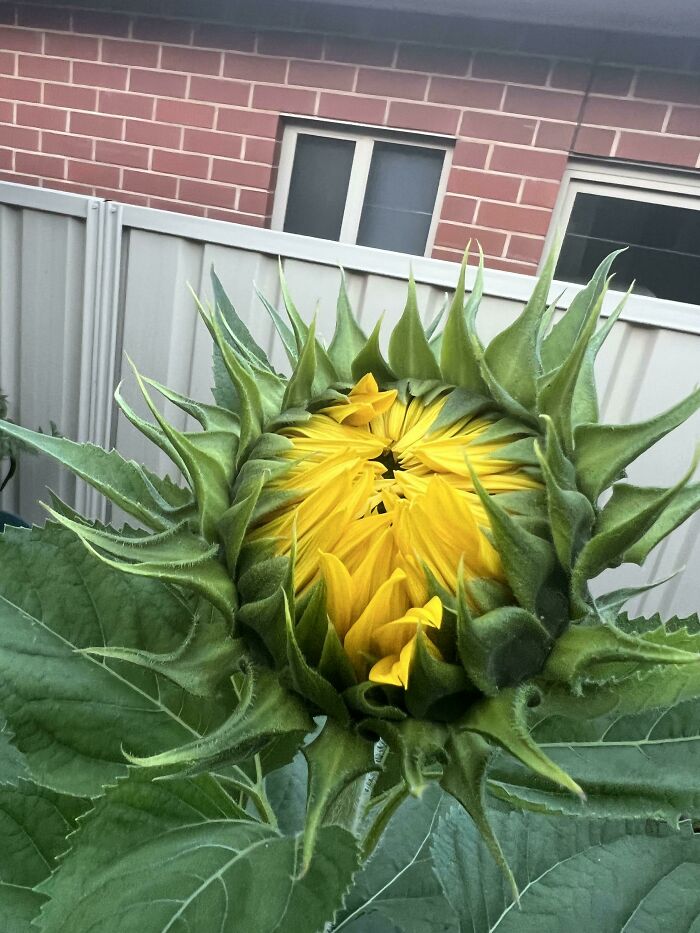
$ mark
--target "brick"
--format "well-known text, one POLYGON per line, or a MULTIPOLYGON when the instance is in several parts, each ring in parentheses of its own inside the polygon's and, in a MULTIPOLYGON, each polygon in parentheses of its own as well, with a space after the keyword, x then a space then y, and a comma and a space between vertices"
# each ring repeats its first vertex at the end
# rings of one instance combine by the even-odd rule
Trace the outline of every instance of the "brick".
POLYGON ((96 196, 123 203, 132 204, 139 206, 149 206, 149 200, 148 196, 125 191, 123 188, 118 189, 106 188, 95 186, 94 191, 96 196))
POLYGON ((15 170, 19 172, 45 177, 60 178, 65 178, 65 159, 56 156, 33 153, 19 152, 15 153, 15 170))
POLYGON ((563 60, 555 63, 550 74, 549 81, 550 86, 557 89, 577 91, 585 91, 588 87, 591 80, 592 67, 589 63, 563 60))
POLYGON ((581 122, 588 124, 609 126, 616 128, 628 128, 642 130, 661 130, 666 113, 667 107, 661 104, 627 99, 615 100, 610 98, 596 97, 589 97, 584 108, 581 122))
POLYGON ((625 158, 671 166, 695 167, 700 154, 700 140, 682 139, 676 137, 628 132, 622 132, 615 154, 616 158, 625 158))
POLYGON ((253 162, 267 163, 271 164, 274 163, 278 154, 278 144, 275 140, 269 139, 261 139, 248 136, 245 140, 245 160, 253 162))
POLYGON ((538 263, 541 257, 544 243, 543 239, 539 237, 528 237, 513 235, 510 239, 506 254, 508 258, 536 264, 538 263))
POLYGON ((474 197, 502 201, 515 202, 519 193, 521 182, 520 178, 496 174, 492 172, 458 169, 454 169, 450 174, 448 181, 448 191, 464 195, 470 195, 474 197))
POLYGON ((10 100, 19 101, 39 102, 41 99, 41 84, 37 81, 10 77, 0 76, 0 97, 10 100))
POLYGON ((10 52, 12 50, 32 53, 41 53, 42 49, 42 33, 20 29, 9 26, 0 26, 0 48, 10 52))
POLYGON ((616 67, 611 65, 597 65, 591 81, 590 91, 594 93, 611 95, 623 97, 629 93, 634 75, 633 69, 629 68, 616 67))
POLYGON ((527 148, 500 146, 495 146, 489 164, 489 170, 502 172, 538 178, 560 180, 567 165, 567 153, 545 152, 527 148))
POLYGON ((611 155, 616 139, 616 131, 594 127, 580 126, 572 141, 572 151, 579 153, 598 156, 607 157, 611 155))
POLYGON ((189 153, 172 152, 165 150, 154 150, 152 164, 153 171, 176 175, 206 179, 209 172, 209 158, 204 155, 189 153))
POLYGON ((27 6, 20 4, 17 11, 17 19, 18 25, 36 29, 66 31, 71 29, 71 19, 70 10, 60 9, 43 6, 27 6))
POLYGON ((247 105, 250 94, 250 83, 222 78, 215 78, 192 76, 189 94, 190 98, 204 101, 208 101, 235 106, 239 105, 243 106, 247 105))
POLYGON ((553 149, 565 151, 569 151, 571 147, 576 129, 576 123, 569 123, 550 121, 540 121, 535 137, 534 144, 536 148, 553 149))
MULTIPOLYGON (((14 103, 7 101, 0 101, 0 121, 10 122, 14 122, 14 103)), ((18 107, 22 105, 18 105, 18 107)))
POLYGON ((149 156, 149 151, 146 147, 109 140, 97 140, 95 144, 95 161, 133 168, 148 168, 149 156))
POLYGON ((21 175, 14 172, 0 172, 0 181, 5 181, 17 184, 39 186, 40 181, 38 178, 31 176, 21 175))
POLYGON ((129 87, 131 91, 166 97, 185 97, 187 89, 187 76, 179 73, 156 70, 132 68, 130 72, 129 87))
POLYGON ((524 180, 523 190, 521 196, 521 203, 528 205, 550 208, 554 208, 560 189, 559 183, 550 181, 529 178, 524 180))
POLYGON ((220 184, 215 184, 187 179, 182 179, 180 183, 179 192, 180 199, 197 203, 233 209, 236 196, 236 187, 220 184))
POLYGON ((479 206, 476 219, 479 224, 488 227, 504 230, 543 235, 548 231, 551 215, 551 211, 516 205, 482 201, 479 206))
POLYGON ((222 53, 218 51, 213 51, 172 46, 165 45, 162 49, 161 65, 163 69, 198 74, 219 75, 222 63, 222 53))
MULTIPOLYGON (((187 128, 184 132, 184 139, 182 148, 189 151, 228 158, 239 158, 242 150, 242 137, 237 135, 197 129, 187 128)), ((260 143, 267 142, 266 140, 255 140, 260 143)))
POLYGON ((456 133, 459 120, 459 111, 450 108, 427 104, 407 103, 399 101, 395 101, 390 103, 387 123, 392 126, 409 129, 414 129, 452 135, 456 133))
POLYGON ((73 18, 73 28, 75 32, 103 36, 126 37, 129 32, 129 17, 121 14, 95 11, 75 11, 73 18))
POLYGON ((8 170, 12 170, 14 154, 12 150, 8 148, 0 148, 0 168, 8 170))
POLYGON ((408 44, 401 43, 398 50, 397 61, 397 67, 401 69, 412 70, 445 75, 466 76, 471 58, 471 53, 465 50, 450 48, 440 48, 432 45, 408 44))
POLYGON ((532 142, 537 125, 536 120, 500 114, 491 114, 474 111, 466 111, 463 116, 459 132, 461 136, 471 137, 489 140, 527 144, 532 142))
POLYGON ((461 263, 463 255, 463 251, 457 250, 459 249, 452 250, 434 247, 431 254, 431 258, 449 262, 461 263))
POLYGON ((270 203, 270 193, 265 191, 252 189, 242 189, 239 196, 238 207, 241 212, 266 216, 269 211, 270 203))
POLYGON ((41 148, 42 152, 89 160, 93 158, 94 141, 90 138, 81 136, 43 131, 41 135, 41 148))
POLYGON ((311 33, 295 32, 263 32, 259 34, 257 50, 262 54, 266 54, 294 58, 321 59, 323 52, 323 37, 311 33))
POLYGON ((396 98, 423 100, 425 96, 428 84, 428 77, 423 75, 387 69, 377 69, 361 68, 358 73, 357 92, 396 98))
POLYGON ((272 171, 271 166, 241 161, 235 161, 215 159, 212 170, 212 180, 224 182, 235 185, 242 185, 253 188, 267 189, 270 184, 272 171))
POLYGON ((477 202, 474 198, 461 197, 453 195, 446 195, 443 202, 441 215, 441 219, 458 223, 472 223, 475 215, 477 202))
POLYGON ((25 104, 17 104, 16 122, 21 125, 52 130, 65 131, 67 126, 68 114, 65 110, 41 106, 36 106, 25 104))
POLYGON ((120 118, 95 114, 75 112, 70 114, 70 132, 86 136, 117 139, 121 139, 122 135, 124 122, 120 118))
POLYGON ((571 92, 514 86, 509 86, 506 91, 503 107, 504 112, 521 114, 565 120, 577 120, 580 111, 582 98, 580 94, 571 92))
POLYGON ((325 118, 372 124, 383 124, 387 107, 386 101, 375 98, 361 96, 356 94, 348 95, 325 93, 321 93, 318 108, 318 115, 325 118))
POLYGON ((307 87, 351 91, 353 88, 356 70, 354 66, 311 61, 290 61, 287 81, 288 85, 299 85, 307 87))
POLYGON ((345 62, 353 64, 365 65, 388 66, 393 63, 396 47, 394 43, 388 42, 349 38, 338 36, 327 36, 325 40, 324 58, 330 61, 345 62))
POLYGON ((172 211, 185 214, 202 217, 206 215, 206 208, 200 205, 184 203, 178 200, 164 199, 153 197, 149 197, 149 206, 156 209, 172 211))
POLYGON ((472 77, 489 78, 512 83, 537 85, 542 86, 546 83, 550 68, 548 59, 522 55, 511 55, 488 52, 478 52, 473 59, 472 72, 472 77))
POLYGON ((158 42, 178 43, 189 46, 192 36, 192 24, 186 21, 153 17, 139 17, 134 22, 132 28, 132 35, 134 39, 147 40, 158 42))
POLYGON ((99 54, 99 43, 97 38, 74 35, 51 34, 47 33, 45 37, 45 54, 73 59, 96 60, 99 54))
POLYGON ((216 109, 212 106, 199 103, 162 99, 158 99, 156 105, 156 120, 160 121, 207 128, 212 128, 216 109))
POLYGON ((219 49, 228 49, 246 52, 253 52, 255 48, 255 32, 251 29, 240 28, 218 24, 195 24, 192 45, 201 47, 219 49))
POLYGON ((107 63, 130 65, 144 67, 156 67, 158 63, 158 45, 151 43, 103 39, 101 60, 107 63))
POLYGON ((486 256, 485 264, 486 270, 497 270, 509 272, 513 272, 528 275, 534 275, 537 270, 537 266, 531 263, 527 263, 496 257, 486 256))
POLYGON ((16 20, 16 13, 14 4, 2 2, 0 5, 0 23, 7 24, 14 24, 16 20))
POLYGON ((634 90, 634 97, 670 102, 693 104, 700 104, 700 76, 673 72, 649 71, 640 71, 638 75, 634 90))
POLYGON ((53 84, 45 83, 44 88, 43 100, 45 104, 76 110, 95 110, 97 101, 97 91, 93 88, 62 84, 53 84))
POLYGON ((279 87, 263 85, 254 85, 251 107, 258 109, 293 113, 310 114, 314 112, 316 100, 316 91, 284 87, 279 87))
POLYGON ((153 121, 130 120, 126 121, 124 139, 129 142, 157 146, 163 148, 180 148, 183 131, 181 127, 153 121))
POLYGON ((88 185, 83 185, 75 182, 52 179, 49 184, 45 184, 44 187, 49 187, 53 190, 59 190, 71 193, 92 196, 95 192, 94 186, 88 185))
POLYGON ((36 151, 39 147, 39 131, 35 129, 27 127, 12 125, 4 125, 0 127, 0 141, 7 147, 32 151, 36 151))
POLYGON ((700 107, 673 107, 670 119, 667 128, 668 133, 690 136, 700 136, 700 107))
POLYGON ((265 226, 264 218, 254 215, 247 214, 235 211, 229 211, 213 208, 207 208, 206 213, 207 218, 227 222, 242 224, 249 226, 265 226))
POLYGON ((17 58, 16 53, 0 51, 0 73, 10 75, 15 75, 16 71, 16 66, 17 58))
POLYGON ((489 152, 489 147, 487 144, 458 139, 453 151, 452 162, 453 166, 466 166, 476 168, 481 168, 485 167, 489 152))
POLYGON ((118 90, 126 90, 129 71, 127 67, 116 65, 111 65, 79 61, 73 61, 72 79, 75 84, 118 90))
POLYGON ((272 138, 276 137, 279 120, 279 114, 231 108, 232 109, 220 109, 218 114, 216 130, 260 137, 272 138))
POLYGON ((506 240, 506 234, 499 232, 478 227, 441 222, 438 225, 435 243, 436 247, 451 247, 463 252, 471 239, 473 248, 478 242, 486 254, 502 254, 506 240))
POLYGON ((286 77, 287 61, 278 58, 256 55, 227 52, 224 57, 223 74, 227 77, 270 83, 283 83, 286 77))
POLYGON ((505 86, 500 83, 467 79, 433 77, 431 81, 428 99, 432 101, 451 104, 469 108, 498 110, 500 106, 505 86))
POLYGON ((20 77, 25 77, 43 79, 54 81, 70 81, 70 62, 66 60, 57 58, 51 58, 44 56, 35 56, 20 54, 18 58, 18 73, 20 77))
POLYGON ((84 184, 106 186, 117 189, 120 185, 120 169, 116 166, 100 164, 90 161, 84 161, 70 160, 68 164, 68 179, 84 184))
POLYGON ((132 93, 106 90, 99 92, 99 109, 101 113, 113 114, 147 119, 152 117, 154 101, 154 97, 137 95, 132 93))
POLYGON ((127 169, 124 169, 123 174, 122 186, 128 190, 159 197, 172 198, 176 197, 178 179, 173 176, 158 174, 127 169))

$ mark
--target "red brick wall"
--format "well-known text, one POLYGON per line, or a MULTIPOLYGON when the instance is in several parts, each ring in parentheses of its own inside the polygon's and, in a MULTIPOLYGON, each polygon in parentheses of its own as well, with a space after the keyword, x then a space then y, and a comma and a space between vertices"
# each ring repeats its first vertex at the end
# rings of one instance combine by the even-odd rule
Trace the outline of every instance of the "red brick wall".
POLYGON ((269 223, 280 134, 280 112, 456 135, 457 141, 433 256, 457 261, 469 237, 480 239, 491 267, 531 273, 538 262, 559 185, 570 154, 604 156, 688 168, 700 168, 700 78, 696 75, 558 59, 553 56, 427 47, 404 41, 373 41, 312 34, 260 32, 190 22, 0 4, 0 178, 260 226, 269 223))

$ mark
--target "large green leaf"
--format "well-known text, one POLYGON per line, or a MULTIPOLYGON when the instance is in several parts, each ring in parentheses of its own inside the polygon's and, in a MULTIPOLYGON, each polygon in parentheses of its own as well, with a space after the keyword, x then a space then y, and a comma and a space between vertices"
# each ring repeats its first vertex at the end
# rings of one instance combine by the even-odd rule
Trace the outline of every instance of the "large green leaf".
POLYGON ((642 822, 577 820, 518 813, 493 814, 492 819, 520 889, 520 906, 514 903, 481 839, 466 815, 455 808, 441 818, 432 846, 435 870, 447 898, 460 920, 453 933, 561 933, 566 930, 589 933, 696 933, 700 919, 700 841, 686 823, 679 832, 642 822))
POLYGON ((0 789, 0 880, 0 928, 5 933, 30 933, 32 920, 37 916, 45 897, 32 889, 46 879, 56 867, 56 858, 65 851, 67 835, 73 831, 76 819, 89 804, 78 798, 64 797, 23 781, 17 787, 0 789))
POLYGON ((447 806, 437 788, 432 787, 419 799, 411 798, 405 802, 392 819, 374 855, 358 875, 333 931, 347 933, 394 933, 394 929, 408 933, 455 933, 454 914, 444 897, 429 864, 429 844, 440 814, 447 806))
POLYGON ((109 792, 77 837, 59 872, 41 889, 52 897, 41 917, 45 933, 76 933, 95 929, 103 933, 186 931, 233 933, 306 933, 322 929, 339 908, 357 866, 357 845, 352 835, 337 827, 326 827, 319 833, 314 858, 305 875, 300 876, 300 839, 281 836, 267 824, 231 818, 224 802, 212 800, 212 790, 191 782, 142 783, 129 781, 109 792))
POLYGON ((160 675, 117 660, 100 661, 75 649, 114 644, 160 652, 174 650, 188 633, 192 623, 193 611, 180 595, 161 583, 115 572, 90 555, 73 534, 49 524, 43 529, 7 531, 0 540, 0 667, 0 708, 36 780, 56 790, 80 795, 100 793, 102 786, 127 772, 122 746, 146 755, 192 739, 220 721, 224 712, 219 701, 195 700, 160 675))

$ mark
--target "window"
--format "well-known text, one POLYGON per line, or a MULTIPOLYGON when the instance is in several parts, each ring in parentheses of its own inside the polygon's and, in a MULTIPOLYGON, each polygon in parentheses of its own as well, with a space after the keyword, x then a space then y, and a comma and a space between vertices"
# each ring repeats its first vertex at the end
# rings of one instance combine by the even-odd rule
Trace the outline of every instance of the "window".
POLYGON ((343 130, 320 123, 289 125, 285 128, 272 221, 272 228, 300 234, 419 255, 427 255, 431 249, 441 201, 446 182, 452 141, 419 135, 343 130))
POLYGON ((564 229, 565 233, 555 275, 559 280, 580 283, 587 282, 601 260, 615 249, 630 247, 615 261, 612 288, 625 291, 634 280, 636 293, 674 301, 696 304, 700 302, 700 183, 690 176, 638 171, 616 167, 609 170, 603 167, 572 167, 565 178, 554 223, 554 229, 564 229))

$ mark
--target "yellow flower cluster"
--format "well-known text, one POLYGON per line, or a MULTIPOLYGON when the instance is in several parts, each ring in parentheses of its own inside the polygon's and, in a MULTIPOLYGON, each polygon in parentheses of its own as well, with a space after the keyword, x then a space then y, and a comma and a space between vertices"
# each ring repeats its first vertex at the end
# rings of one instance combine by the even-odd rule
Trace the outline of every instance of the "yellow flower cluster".
POLYGON ((534 488, 540 484, 512 460, 498 458, 499 450, 519 437, 515 426, 511 435, 488 439, 496 419, 483 416, 463 418, 443 426, 436 422, 449 397, 449 391, 427 405, 417 397, 401 402, 396 389, 381 391, 370 373, 357 383, 343 403, 333 404, 312 415, 307 422, 283 429, 292 446, 285 455, 292 463, 273 484, 288 494, 284 507, 250 534, 250 538, 276 538, 279 554, 288 554, 296 539, 295 589, 301 594, 322 577, 326 587, 327 611, 358 678, 406 687, 419 626, 427 633, 429 649, 441 656, 429 636, 442 625, 443 606, 439 596, 431 596, 430 577, 445 591, 456 593, 460 572, 465 579, 505 580, 500 558, 490 539, 488 520, 471 478, 470 465, 487 493, 496 494, 534 488))

